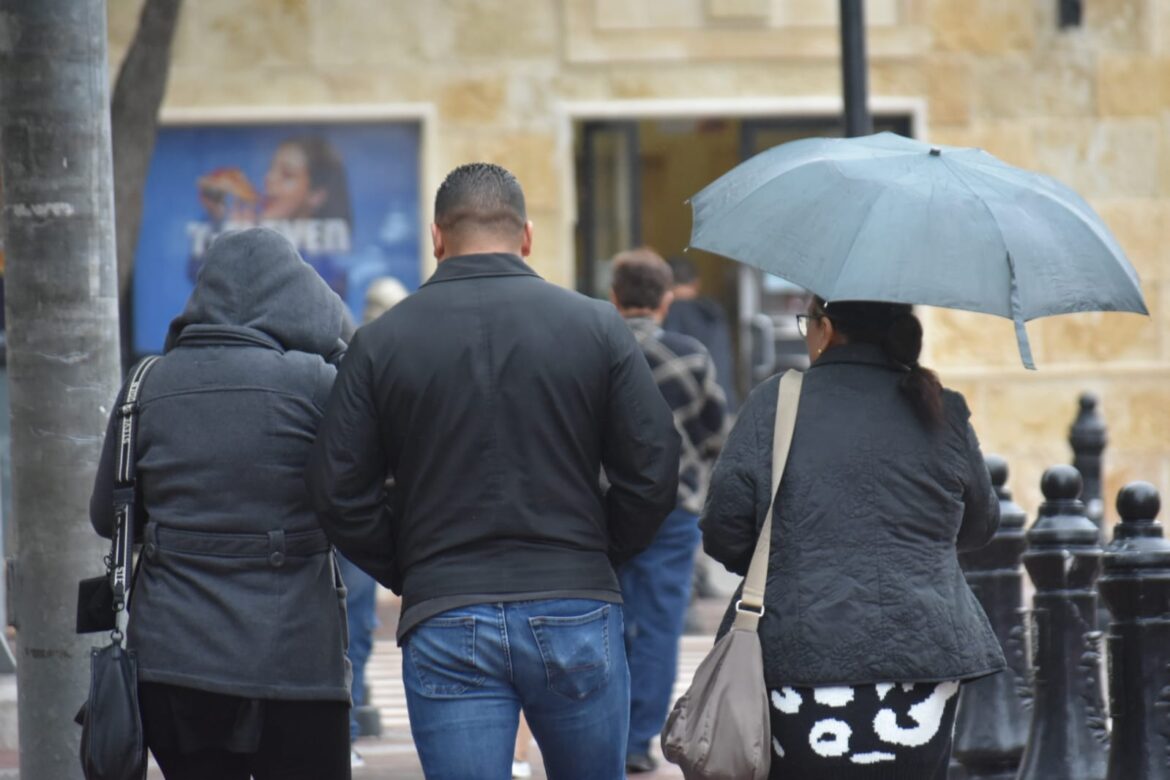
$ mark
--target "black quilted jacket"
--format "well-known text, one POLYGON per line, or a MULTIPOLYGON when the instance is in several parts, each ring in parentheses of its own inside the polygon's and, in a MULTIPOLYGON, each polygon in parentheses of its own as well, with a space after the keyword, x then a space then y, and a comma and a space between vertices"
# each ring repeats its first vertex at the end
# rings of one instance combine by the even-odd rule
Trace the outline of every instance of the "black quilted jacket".
MULTIPOLYGON (((957 393, 945 391, 945 421, 933 432, 920 423, 897 387, 905 369, 887 361, 879 348, 846 344, 827 351, 806 374, 792 448, 777 495, 761 634, 768 686, 932 681, 976 678, 1004 668, 1002 649, 960 570, 956 552, 984 545, 999 526, 999 511, 964 399, 957 393)), ((746 402, 716 466, 701 523, 705 550, 734 573, 745 574, 769 504, 772 439, 779 376, 757 386, 746 402)), ((729 629, 733 611, 730 606, 719 635, 729 629)))

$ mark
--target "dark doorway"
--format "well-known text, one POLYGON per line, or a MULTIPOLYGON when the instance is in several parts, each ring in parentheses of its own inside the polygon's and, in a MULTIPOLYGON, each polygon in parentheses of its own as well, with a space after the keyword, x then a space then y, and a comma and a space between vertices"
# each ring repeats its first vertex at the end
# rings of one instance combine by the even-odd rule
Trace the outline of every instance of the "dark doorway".
MULTIPOLYGON (((683 253, 689 243, 691 216, 687 199, 739 162, 776 145, 806 137, 842 135, 840 116, 827 115, 791 117, 638 119, 578 122, 574 129, 577 195, 579 211, 576 232, 576 279, 578 291, 601 299, 608 295, 610 257, 624 249, 647 244, 666 257, 683 253)), ((808 365, 792 316, 804 306, 805 292, 783 280, 719 256, 692 249, 685 253, 698 270, 703 292, 720 303, 735 326, 737 384, 742 397, 760 380, 782 369, 808 365)), ((874 116, 875 130, 911 135, 911 118, 906 114, 874 116)))

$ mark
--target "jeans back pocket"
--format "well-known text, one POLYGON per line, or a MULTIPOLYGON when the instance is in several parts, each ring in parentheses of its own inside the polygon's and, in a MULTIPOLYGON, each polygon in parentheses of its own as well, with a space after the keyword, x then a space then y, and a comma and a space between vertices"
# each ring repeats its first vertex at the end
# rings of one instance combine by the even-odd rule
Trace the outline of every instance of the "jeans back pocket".
POLYGON ((476 665, 476 617, 469 616, 431 617, 412 630, 406 647, 422 692, 433 697, 449 697, 458 696, 485 683, 485 676, 476 665))
POLYGON ((544 662, 549 689, 573 700, 582 700, 607 683, 610 671, 609 626, 610 605, 605 605, 595 610, 579 616, 535 616, 528 619, 532 631, 544 662))

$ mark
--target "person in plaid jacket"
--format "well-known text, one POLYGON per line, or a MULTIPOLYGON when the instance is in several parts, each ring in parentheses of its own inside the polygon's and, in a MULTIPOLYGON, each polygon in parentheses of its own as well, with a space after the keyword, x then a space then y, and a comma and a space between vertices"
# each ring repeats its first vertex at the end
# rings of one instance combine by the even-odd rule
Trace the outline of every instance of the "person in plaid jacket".
POLYGON ((677 666, 678 647, 690 594, 695 554, 700 538, 698 518, 704 502, 709 472, 723 440, 726 412, 724 394, 717 380, 714 363, 706 348, 695 338, 662 330, 662 325, 672 301, 673 276, 667 263, 654 251, 643 248, 620 253, 613 261, 611 299, 635 335, 660 390, 671 409, 681 441, 677 503, 648 548, 626 563, 619 573, 623 594, 627 652, 631 679, 631 710, 626 771, 634 773, 654 770, 656 763, 650 755, 650 742, 657 738, 666 720, 677 666))

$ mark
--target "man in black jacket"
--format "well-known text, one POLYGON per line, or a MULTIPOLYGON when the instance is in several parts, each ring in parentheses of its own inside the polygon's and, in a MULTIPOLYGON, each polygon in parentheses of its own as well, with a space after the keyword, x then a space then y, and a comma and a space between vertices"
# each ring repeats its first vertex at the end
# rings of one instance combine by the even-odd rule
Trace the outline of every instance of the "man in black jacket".
POLYGON ((496 165, 468 164, 452 171, 437 192, 432 237, 439 268, 419 291, 355 335, 334 387, 308 470, 309 488, 327 535, 346 556, 403 597, 398 633, 413 736, 428 777, 507 777, 520 708, 525 711, 551 777, 621 777, 628 720, 629 679, 622 637, 620 588, 613 569, 648 545, 676 498, 679 437, 636 341, 614 308, 546 283, 521 259, 530 253, 533 230, 516 177, 496 165), (384 487, 388 475, 395 479, 388 496, 384 487), (603 469, 609 488, 598 485, 603 469))

